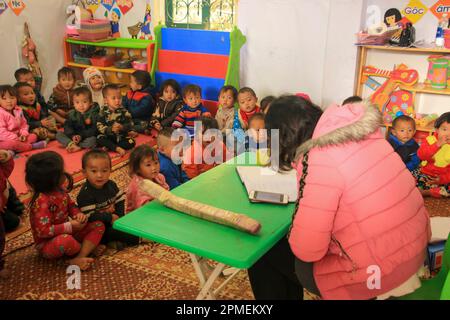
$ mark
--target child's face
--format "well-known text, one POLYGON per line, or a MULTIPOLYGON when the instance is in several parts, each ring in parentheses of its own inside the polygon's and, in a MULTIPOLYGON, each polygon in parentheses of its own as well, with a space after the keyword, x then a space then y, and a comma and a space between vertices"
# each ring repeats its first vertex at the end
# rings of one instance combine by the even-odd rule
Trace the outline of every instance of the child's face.
POLYGON ((238 101, 240 109, 245 112, 251 112, 256 108, 257 98, 249 92, 243 92, 245 93, 240 93, 238 96, 238 101))
POLYGON ((160 169, 160 166, 158 158, 153 159, 152 157, 145 157, 145 158, 141 160, 139 169, 138 174, 145 179, 153 180, 159 173, 160 169))
POLYGON ((100 76, 96 75, 92 77, 91 77, 89 81, 89 83, 92 89, 96 91, 98 91, 102 89, 104 84, 103 81, 103 80, 100 76))
POLYGON ((87 162, 86 167, 83 171, 87 179, 91 185, 100 190, 108 181, 111 173, 111 169, 109 160, 104 158, 90 158, 87 162))
POLYGON ((105 98, 106 103, 109 109, 113 111, 117 110, 121 105, 122 103, 122 97, 120 91, 121 90, 108 90, 107 94, 105 98))
POLYGON ((262 119, 255 119, 251 121, 249 125, 250 133, 255 141, 265 141, 267 138, 265 132, 259 130, 263 130, 265 127, 265 121, 262 119))
POLYGON ((130 79, 130 87, 132 91, 137 91, 142 89, 142 85, 138 84, 135 77, 131 76, 130 79))
POLYGON ((25 82, 32 86, 33 89, 35 89, 36 85, 35 79, 32 73, 30 72, 26 74, 24 74, 19 76, 18 82, 25 82))
POLYGON ((183 100, 190 108, 195 108, 199 106, 201 102, 201 95, 198 93, 188 92, 190 93, 187 93, 183 100))
POLYGON ((439 139, 443 139, 440 141, 445 141, 446 144, 450 144, 450 123, 446 122, 444 122, 437 130, 438 135, 439 139))
POLYGON ((399 121, 396 125, 396 126, 392 128, 392 134, 396 137, 403 143, 405 143, 412 139, 416 131, 413 124, 408 121, 399 121))
POLYGON ((233 94, 231 90, 227 90, 229 91, 222 92, 219 97, 219 104, 224 108, 230 108, 234 107, 234 99, 233 94))
POLYGON ((16 106, 17 104, 17 98, 14 96, 9 94, 9 92, 5 92, 5 94, 4 95, 0 97, 0 107, 1 107, 7 111, 11 112, 16 106))
POLYGON ((171 102, 172 101, 176 98, 178 94, 177 93, 171 86, 166 86, 163 91, 163 100, 167 102, 171 102))
POLYGON ((92 106, 92 102, 86 94, 78 94, 80 95, 76 95, 73 97, 74 105, 75 110, 83 114, 84 113, 88 111, 91 107, 92 106))
POLYGON ((30 86, 25 86, 18 89, 18 97, 20 102, 25 104, 28 105, 33 105, 35 102, 36 96, 34 91, 32 87, 30 86))
POLYGON ((66 74, 68 75, 62 75, 58 80, 59 84, 66 90, 72 90, 75 84, 75 80, 71 74, 66 74))

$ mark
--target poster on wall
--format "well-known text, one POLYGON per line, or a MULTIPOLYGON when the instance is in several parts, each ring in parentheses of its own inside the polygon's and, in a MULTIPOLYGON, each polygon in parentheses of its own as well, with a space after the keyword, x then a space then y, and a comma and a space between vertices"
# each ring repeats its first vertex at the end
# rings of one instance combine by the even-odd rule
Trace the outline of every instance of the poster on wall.
POLYGON ((116 0, 101 0, 101 3, 104 8, 108 11, 110 11, 114 5, 116 0))
POLYGON ((7 4, 4 0, 0 0, 0 15, 8 9, 8 5, 7 4))
POLYGON ((450 15, 450 0, 438 0, 430 9, 430 11, 438 18, 436 19, 441 19, 444 14, 450 15))
POLYGON ((122 14, 126 14, 133 6, 133 0, 116 0, 117 4, 117 5, 122 13, 122 14))
POLYGON ((419 0, 411 0, 403 10, 402 12, 403 16, 407 18, 412 24, 416 24, 418 21, 422 19, 424 15, 428 12, 428 8, 419 0))
POLYGON ((8 3, 9 6, 14 13, 15 13, 18 17, 21 13, 25 8, 26 7, 23 1, 21 0, 10 0, 8 3))

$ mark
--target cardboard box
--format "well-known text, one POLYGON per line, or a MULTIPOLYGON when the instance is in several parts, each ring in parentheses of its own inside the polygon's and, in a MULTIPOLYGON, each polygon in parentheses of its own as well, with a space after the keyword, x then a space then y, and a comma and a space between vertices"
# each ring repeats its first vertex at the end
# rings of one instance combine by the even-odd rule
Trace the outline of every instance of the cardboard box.
POLYGON ((430 269, 430 271, 434 271, 441 268, 442 267, 444 251, 446 243, 446 241, 440 241, 438 242, 430 243, 428 246, 428 259, 427 263, 430 269))

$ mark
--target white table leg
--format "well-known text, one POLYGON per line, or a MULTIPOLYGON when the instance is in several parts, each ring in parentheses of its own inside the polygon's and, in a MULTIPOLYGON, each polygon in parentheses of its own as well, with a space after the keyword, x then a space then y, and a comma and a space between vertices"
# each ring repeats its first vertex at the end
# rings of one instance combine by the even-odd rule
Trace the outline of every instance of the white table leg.
POLYGON ((201 300, 206 299, 215 300, 216 296, 225 285, 230 281, 239 273, 240 269, 236 269, 215 291, 212 291, 212 286, 217 279, 222 273, 225 268, 224 264, 220 263, 215 267, 208 278, 206 272, 208 268, 205 260, 200 257, 193 254, 190 254, 191 259, 195 270, 200 282, 201 288, 200 292, 196 299, 201 300))

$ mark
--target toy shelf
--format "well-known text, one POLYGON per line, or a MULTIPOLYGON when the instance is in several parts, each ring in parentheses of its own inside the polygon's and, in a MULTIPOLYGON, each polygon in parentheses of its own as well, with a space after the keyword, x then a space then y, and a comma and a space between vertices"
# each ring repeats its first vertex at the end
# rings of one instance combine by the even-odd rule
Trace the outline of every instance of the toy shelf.
POLYGON ((147 64, 147 71, 152 74, 153 63, 155 51, 155 41, 149 40, 138 39, 118 38, 110 40, 95 42, 86 41, 67 37, 64 40, 64 52, 65 66, 76 68, 77 78, 83 79, 82 75, 82 71, 89 67, 94 67, 102 71, 105 78, 106 82, 118 84, 121 88, 126 88, 130 81, 129 76, 136 70, 131 68, 126 68, 124 69, 115 67, 114 65, 105 67, 74 62, 74 53, 84 47, 89 46, 95 47, 97 49, 104 49, 107 55, 115 55, 119 53, 122 55, 122 59, 130 59, 131 57, 135 57, 140 60, 145 60, 147 64))
POLYGON ((432 48, 434 47, 426 48, 411 48, 407 47, 407 48, 403 47, 385 46, 368 45, 364 45, 362 46, 358 46, 358 47, 366 49, 382 50, 387 51, 397 51, 401 52, 418 53, 431 53, 446 54, 450 54, 450 50, 445 48, 432 48))
POLYGON ((444 95, 450 95, 450 88, 444 89, 435 89, 428 85, 421 83, 420 83, 413 86, 400 86, 400 89, 419 93, 435 94, 444 95))
MULTIPOLYGON (((93 66, 96 68, 103 71, 117 72, 122 73, 128 73, 130 74, 137 70, 131 68, 129 69, 123 69, 111 67, 107 67, 93 66)), ((69 67, 84 68, 92 67, 92 65, 79 64, 79 63, 72 62, 68 62, 67 64, 69 67)))

